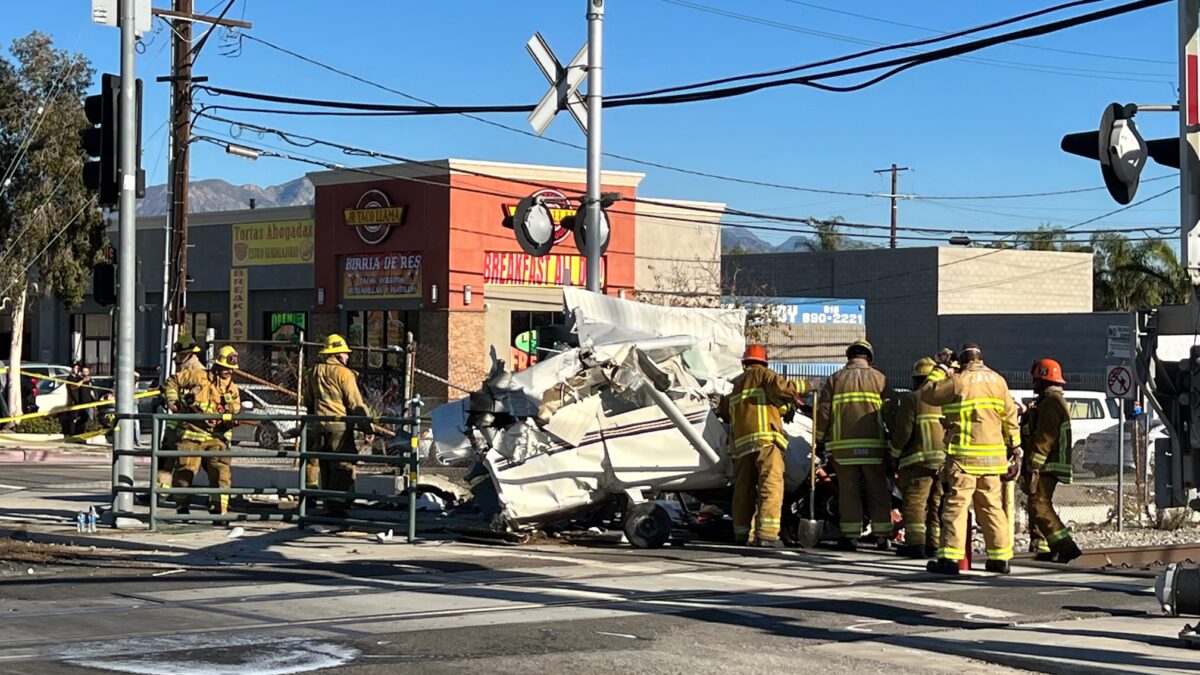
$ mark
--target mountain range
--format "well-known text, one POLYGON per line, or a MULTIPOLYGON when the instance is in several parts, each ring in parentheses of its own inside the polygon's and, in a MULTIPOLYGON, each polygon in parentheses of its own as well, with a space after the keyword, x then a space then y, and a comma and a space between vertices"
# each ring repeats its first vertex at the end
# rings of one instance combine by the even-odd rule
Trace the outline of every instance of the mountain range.
MULTIPOLYGON (((189 212, 194 213, 250 209, 250 200, 254 199, 256 208, 280 207, 312 204, 314 196, 314 188, 305 176, 288 182, 264 188, 256 185, 233 185, 221 179, 208 179, 191 182, 189 188, 189 212)), ((146 187, 146 196, 139 202, 138 215, 145 216, 164 215, 168 209, 166 184, 146 187)))
MULTIPOLYGON (((205 179, 192 182, 189 189, 190 212, 194 213, 249 209, 251 199, 258 208, 297 206, 311 204, 314 198, 314 187, 304 176, 278 185, 263 187, 251 184, 235 185, 220 179, 205 179)), ((795 235, 778 244, 766 242, 750 230, 742 227, 725 226, 722 230, 722 252, 774 253, 812 250, 813 238, 795 235)), ((147 186, 146 195, 139 203, 138 214, 142 216, 165 215, 167 208, 166 185, 147 186)), ((859 241, 843 239, 845 248, 870 248, 874 246, 859 241)))

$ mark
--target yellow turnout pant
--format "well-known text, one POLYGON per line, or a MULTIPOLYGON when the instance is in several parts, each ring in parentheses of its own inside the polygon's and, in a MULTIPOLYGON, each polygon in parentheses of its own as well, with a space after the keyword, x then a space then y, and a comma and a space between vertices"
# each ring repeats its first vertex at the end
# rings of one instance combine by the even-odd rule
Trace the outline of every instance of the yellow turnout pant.
POLYGON ((735 538, 737 542, 771 541, 779 538, 784 489, 784 461, 782 449, 773 443, 760 445, 759 451, 752 451, 734 458, 732 515, 735 538))
POLYGON ((968 510, 974 505, 976 519, 984 535, 988 560, 1008 560, 1012 558, 1012 546, 1011 529, 1003 504, 1001 475, 979 475, 968 473, 955 461, 949 460, 942 470, 942 481, 945 492, 942 509, 941 545, 938 552, 938 558, 957 561, 963 559, 970 544, 970 533, 968 529, 968 510))

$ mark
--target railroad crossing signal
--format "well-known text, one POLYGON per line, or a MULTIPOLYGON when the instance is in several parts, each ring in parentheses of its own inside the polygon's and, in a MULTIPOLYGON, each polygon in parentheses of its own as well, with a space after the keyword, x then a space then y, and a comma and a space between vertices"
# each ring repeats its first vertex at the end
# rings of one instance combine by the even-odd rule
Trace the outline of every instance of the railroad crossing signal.
POLYGON ((586 42, 567 66, 563 68, 540 33, 536 33, 527 43, 526 48, 551 85, 549 89, 529 116, 528 120, 536 133, 540 136, 549 125, 559 110, 565 108, 571 115, 584 133, 587 134, 587 105, 577 90, 588 75, 588 46, 586 42))

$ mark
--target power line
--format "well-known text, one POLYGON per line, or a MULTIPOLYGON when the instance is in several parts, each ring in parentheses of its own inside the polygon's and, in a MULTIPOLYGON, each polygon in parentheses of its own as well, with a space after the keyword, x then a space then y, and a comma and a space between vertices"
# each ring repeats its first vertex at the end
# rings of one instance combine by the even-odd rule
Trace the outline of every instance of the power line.
MULTIPOLYGON (((997 59, 964 56, 955 58, 967 62, 1017 70, 1112 80, 1117 79, 1147 82, 1171 81, 1169 76, 1157 73, 1113 71, 1046 64, 1019 62, 997 59)), ((796 32, 854 44, 881 46, 880 51, 897 50, 915 52, 911 47, 890 45, 842 34, 819 31, 796 25, 726 10, 684 0, 660 0, 667 3, 719 16, 787 31, 796 32)), ((962 31, 950 37, 942 35, 917 42, 923 44, 941 41, 962 35, 962 31)), ((858 57, 880 52, 869 50, 858 57)), ((966 32, 979 32, 980 29, 972 29, 966 32)), ((1007 23, 1016 22, 1010 19, 1007 23)))
MULTIPOLYGON (((695 212, 721 217, 732 215, 762 221, 807 226, 809 230, 774 228, 762 228, 768 231, 780 231, 795 234, 818 234, 820 225, 832 224, 849 229, 891 231, 891 226, 759 213, 727 206, 720 209, 641 198, 627 198, 621 201, 657 206, 661 208, 695 212)), ((319 145, 337 149, 348 155, 392 160, 441 170, 447 168, 439 164, 356 147, 263 126, 240 122, 202 113, 203 117, 261 133, 270 133, 287 143, 303 149, 319 145)), ((1021 231, 999 230, 970 230, 959 228, 938 228, 904 227, 905 232, 914 233, 901 238, 931 241, 943 241, 946 235, 965 234, 980 236, 1014 236, 1022 234, 1038 234, 1039 230, 1021 231), (943 235, 935 237, 926 237, 922 235, 943 235)), ((496 174, 464 168, 448 169, 448 171, 525 185, 537 189, 548 187, 548 182, 514 179, 496 174)), ((1126 232, 1131 233, 1157 231, 1162 228, 1140 228, 1080 231, 1076 234, 1088 234, 1100 232, 1126 232)), ((393 180, 400 177, 364 169, 349 169, 337 163, 327 162, 318 158, 312 161, 330 163, 330 168, 345 169, 380 175, 393 180)), ((517 199, 522 196, 487 190, 472 190, 485 194, 517 199)), ((554 185, 557 189, 582 195, 580 190, 568 186, 554 185)), ((416 181, 442 186, 449 184, 441 181, 416 181)), ((196 137, 196 139, 223 144, 219 139, 196 137)), ((860 237, 887 238, 887 235, 875 235, 859 234, 860 237)), ((610 213, 622 213, 633 215, 637 213, 610 209, 610 213)), ((280 158, 301 161, 311 160, 289 156, 280 158)), ((241 132, 231 133, 230 137, 238 140, 241 132)), ((1093 222, 1105 216, 1101 216, 1087 222, 1093 222)), ((402 180, 416 180, 403 176, 402 180)))
MULTIPOLYGON (((802 6, 882 24, 907 28, 945 35, 944 31, 923 26, 857 13, 800 0, 782 0, 795 5, 802 6)), ((1176 62, 1172 61, 1125 56, 1050 47, 1039 45, 1013 43, 1014 47, 1104 59, 1176 66, 1176 62)))
MULTIPOLYGON (((744 85, 671 96, 645 96, 607 103, 605 107, 621 107, 627 105, 660 105, 712 100, 740 96, 771 88, 790 85, 803 85, 834 92, 857 91, 872 86, 914 67, 962 55, 1007 42, 1044 35, 1163 4, 1171 0, 1138 0, 1097 11, 1023 29, 906 57, 811 75, 773 80, 744 85), (885 69, 891 69, 859 84, 842 86, 822 84, 818 81, 885 69)), ((742 76, 746 79, 755 79, 772 76, 766 72, 742 76)))
MULTIPOLYGON (((668 105, 728 98, 786 85, 802 85, 832 92, 850 92, 867 88, 914 67, 970 53, 1015 40, 1043 35, 1121 15, 1162 4, 1172 0, 1136 0, 1125 4, 1044 24, 910 56, 815 74, 690 93, 660 96, 631 95, 605 98, 605 108, 651 105, 668 105), (886 69, 891 69, 868 80, 852 85, 829 85, 820 81, 886 69)), ((330 108, 352 114, 441 115, 469 113, 515 113, 530 112, 534 106, 527 104, 432 106, 397 105, 303 98, 204 86, 202 89, 215 96, 229 96, 267 102, 322 108, 330 108)), ((740 77, 744 79, 757 79, 768 77, 769 73, 756 73, 740 77)), ((328 111, 291 111, 295 114, 322 115, 328 111)), ((1076 0, 1077 4, 1096 0, 1076 0)))

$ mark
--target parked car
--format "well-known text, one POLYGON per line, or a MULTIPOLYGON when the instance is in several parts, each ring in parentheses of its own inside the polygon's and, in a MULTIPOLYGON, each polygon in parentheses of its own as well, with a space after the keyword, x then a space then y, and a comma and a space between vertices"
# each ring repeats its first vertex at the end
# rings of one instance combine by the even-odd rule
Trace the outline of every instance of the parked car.
MULTIPOLYGON (((20 376, 23 406, 25 412, 46 412, 67 405, 67 390, 62 381, 69 377, 71 371, 68 366, 36 362, 22 362, 19 369, 25 373, 20 376)), ((4 369, 0 377, 3 384, 0 390, 7 392, 9 379, 6 362, 0 362, 0 369, 4 369)))
MULTIPOLYGON (((1081 448, 1077 448, 1073 463, 1077 467, 1092 473, 1099 478, 1115 475, 1118 468, 1118 443, 1117 426, 1090 435, 1081 448)), ((1160 419, 1154 418, 1149 421, 1149 430, 1144 434, 1146 462, 1152 463, 1155 453, 1155 444, 1158 439, 1168 438, 1168 434, 1160 419)), ((1137 463, 1133 452, 1132 429, 1134 423, 1127 420, 1124 429, 1125 443, 1120 464, 1127 474, 1136 471, 1137 463)))
MULTIPOLYGON (((239 384, 244 412, 254 414, 277 415, 296 415, 296 402, 294 397, 264 385, 252 384, 239 384)), ((254 443, 265 450, 277 450, 280 446, 282 435, 298 426, 294 421, 264 421, 254 425, 243 424, 236 427, 233 432, 233 443, 254 443)))

